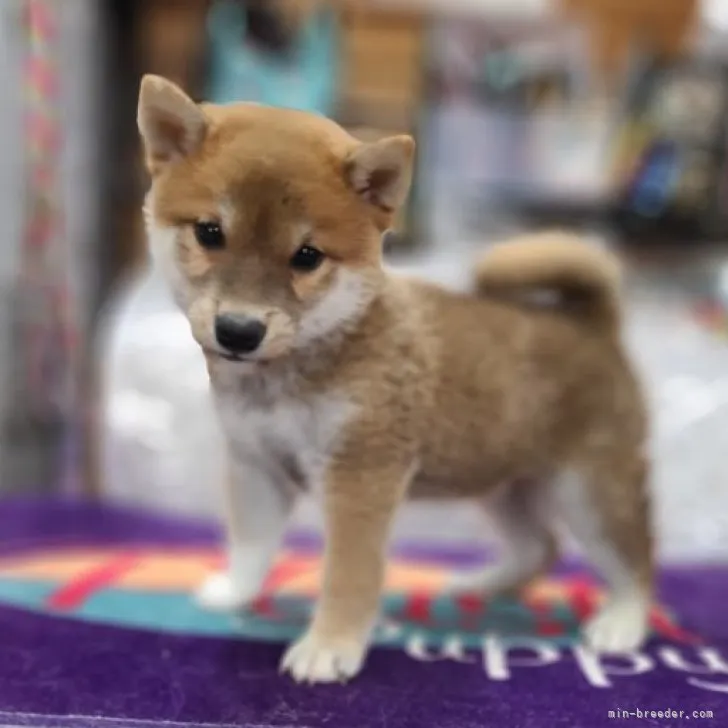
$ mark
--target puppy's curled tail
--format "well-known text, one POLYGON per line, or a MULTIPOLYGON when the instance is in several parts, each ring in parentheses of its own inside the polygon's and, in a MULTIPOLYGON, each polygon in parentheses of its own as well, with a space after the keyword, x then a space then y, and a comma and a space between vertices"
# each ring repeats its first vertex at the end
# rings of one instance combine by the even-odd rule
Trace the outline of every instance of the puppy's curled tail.
POLYGON ((611 332, 619 326, 621 315, 619 290, 621 275, 620 266, 617 257, 573 234, 554 232, 531 235, 494 245, 476 262, 476 286, 479 294, 529 302, 539 293, 550 293, 557 297, 555 305, 569 315, 582 318, 588 326, 611 332))

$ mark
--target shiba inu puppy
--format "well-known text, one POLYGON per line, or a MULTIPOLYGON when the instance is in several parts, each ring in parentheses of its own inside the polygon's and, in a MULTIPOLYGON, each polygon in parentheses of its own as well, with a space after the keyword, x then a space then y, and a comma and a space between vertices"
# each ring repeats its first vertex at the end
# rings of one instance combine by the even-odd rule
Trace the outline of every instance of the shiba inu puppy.
POLYGON ((309 630, 284 655, 281 667, 299 681, 324 682, 348 679, 360 671, 377 615, 389 530, 399 505, 408 497, 469 498, 489 512, 504 539, 504 555, 498 566, 464 575, 458 588, 492 592, 515 589, 547 567, 555 552, 554 525, 564 522, 607 583, 611 595, 585 627, 585 641, 599 651, 636 649, 645 636, 653 580, 645 449, 647 424, 642 395, 620 342, 619 270, 613 257, 575 238, 556 233, 517 240, 492 248, 477 265, 477 289, 468 295, 393 275, 383 267, 381 239, 408 193, 415 144, 409 136, 396 136, 371 143, 359 143, 331 120, 309 114, 242 103, 226 106, 198 105, 170 81, 147 75, 141 85, 138 120, 152 182, 145 209, 150 245, 204 355, 229 450, 228 505, 229 566, 203 585, 199 598, 210 608, 235 609, 251 601, 260 590, 298 493, 320 494, 326 525, 323 589, 309 630))

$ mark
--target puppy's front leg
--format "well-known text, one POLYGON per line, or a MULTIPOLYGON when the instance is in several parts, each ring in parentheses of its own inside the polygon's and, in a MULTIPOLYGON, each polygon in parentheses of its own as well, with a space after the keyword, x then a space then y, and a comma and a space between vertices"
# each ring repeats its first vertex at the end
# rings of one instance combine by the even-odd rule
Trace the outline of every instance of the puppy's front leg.
POLYGON ((256 465, 254 460, 241 460, 233 456, 230 461, 226 496, 227 568, 210 576, 198 592, 198 602, 206 609, 220 611, 231 611, 247 605, 258 595, 277 551, 293 504, 293 495, 285 479, 256 465))
POLYGON ((411 464, 362 468, 360 459, 355 465, 339 462, 328 474, 325 485, 326 546, 323 585, 312 623, 306 633, 287 650, 280 668, 290 673, 296 681, 309 683, 343 681, 355 675, 361 668, 376 619, 384 575, 386 550, 389 532, 395 511, 405 492, 412 474, 411 464))

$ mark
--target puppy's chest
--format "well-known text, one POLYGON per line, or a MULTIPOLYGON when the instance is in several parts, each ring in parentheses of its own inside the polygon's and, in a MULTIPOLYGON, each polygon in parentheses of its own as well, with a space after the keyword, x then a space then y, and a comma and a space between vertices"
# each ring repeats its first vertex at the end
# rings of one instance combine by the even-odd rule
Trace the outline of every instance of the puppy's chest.
POLYGON ((262 402, 253 395, 244 394, 220 401, 219 410, 223 426, 236 457, 252 462, 270 472, 277 472, 307 488, 315 488, 354 413, 354 407, 347 398, 336 395, 318 395, 302 399, 284 396, 262 402))

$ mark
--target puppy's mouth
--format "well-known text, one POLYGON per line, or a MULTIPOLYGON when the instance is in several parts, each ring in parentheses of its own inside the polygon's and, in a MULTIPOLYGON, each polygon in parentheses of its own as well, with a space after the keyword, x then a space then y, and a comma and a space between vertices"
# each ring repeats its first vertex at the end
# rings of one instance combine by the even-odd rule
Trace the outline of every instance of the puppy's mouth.
POLYGON ((225 360, 225 361, 241 363, 253 363, 262 361, 259 358, 241 355, 230 352, 223 352, 205 348, 203 350, 206 356, 225 360))

